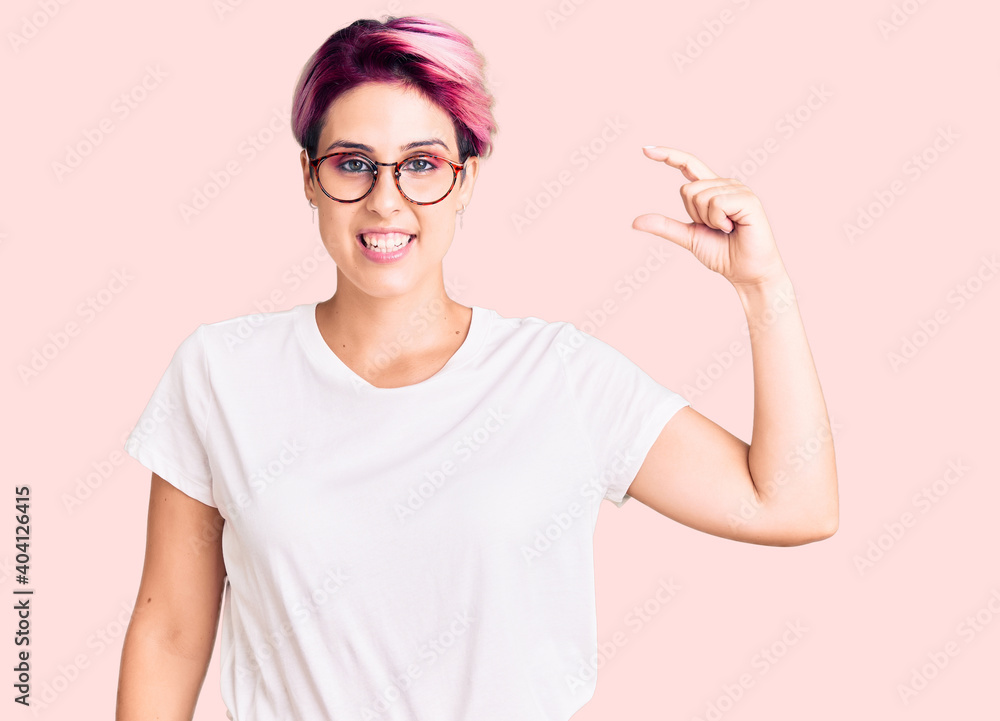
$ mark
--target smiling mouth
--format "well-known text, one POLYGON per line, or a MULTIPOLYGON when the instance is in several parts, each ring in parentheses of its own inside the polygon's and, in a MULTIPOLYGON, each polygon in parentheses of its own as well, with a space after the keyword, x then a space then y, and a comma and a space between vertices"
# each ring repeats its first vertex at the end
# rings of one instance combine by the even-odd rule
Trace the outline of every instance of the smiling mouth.
POLYGON ((391 245, 387 248, 383 248, 382 246, 378 246, 372 245, 367 242, 362 234, 358 234, 356 237, 359 242, 366 248, 378 251, 388 252, 388 250, 396 249, 404 247, 413 241, 417 235, 414 234, 409 236, 405 242, 398 245, 391 245))

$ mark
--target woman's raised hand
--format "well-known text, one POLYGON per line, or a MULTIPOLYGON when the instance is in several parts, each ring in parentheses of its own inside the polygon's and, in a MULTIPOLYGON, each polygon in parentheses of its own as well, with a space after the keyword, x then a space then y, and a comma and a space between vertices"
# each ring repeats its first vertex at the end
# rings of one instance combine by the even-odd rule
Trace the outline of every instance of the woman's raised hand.
POLYGON ((703 162, 692 154, 673 148, 661 146, 642 148, 649 158, 679 169, 690 182, 681 185, 680 191, 685 207, 693 222, 686 223, 654 213, 640 215, 634 219, 632 227, 667 239, 689 250, 708 268, 721 274, 737 288, 758 285, 783 278, 786 272, 759 198, 745 185, 738 180, 719 177, 703 162))

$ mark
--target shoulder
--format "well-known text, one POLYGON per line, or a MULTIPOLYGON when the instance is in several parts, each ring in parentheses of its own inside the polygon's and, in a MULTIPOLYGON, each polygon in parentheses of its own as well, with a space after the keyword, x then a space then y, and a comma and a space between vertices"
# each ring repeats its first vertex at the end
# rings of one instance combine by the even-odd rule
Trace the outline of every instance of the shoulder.
POLYGON ((578 351, 600 355, 616 352, 613 347, 570 321, 564 320, 548 320, 535 316, 513 317, 504 317, 494 310, 489 310, 493 317, 494 334, 500 339, 528 341, 536 344, 549 346, 559 357, 565 357, 578 351))
POLYGON ((531 367, 539 376, 551 377, 542 371, 545 367, 558 375, 576 377, 590 377, 594 374, 618 372, 631 364, 618 350, 570 321, 562 320, 547 320, 536 316, 506 317, 492 309, 490 328, 485 344, 484 357, 505 359, 506 364, 531 367))
POLYGON ((537 316, 505 316, 493 309, 485 309, 490 317, 487 345, 493 348, 522 349, 527 347, 556 349, 570 343, 576 329, 574 325, 568 321, 558 320, 551 321, 537 316))
POLYGON ((302 315, 312 304, 306 304, 279 311, 250 313, 200 324, 185 342, 198 337, 204 353, 212 358, 237 356, 271 351, 285 347, 285 343, 293 338, 302 315))

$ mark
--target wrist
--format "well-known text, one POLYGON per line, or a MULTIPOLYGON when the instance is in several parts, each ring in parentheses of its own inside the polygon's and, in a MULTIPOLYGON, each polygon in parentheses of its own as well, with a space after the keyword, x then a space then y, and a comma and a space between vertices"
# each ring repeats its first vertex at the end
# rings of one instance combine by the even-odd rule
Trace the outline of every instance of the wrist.
POLYGON ((783 268, 771 275, 752 283, 732 283, 745 309, 756 307, 769 307, 782 302, 791 302, 794 298, 794 288, 787 272, 783 268))

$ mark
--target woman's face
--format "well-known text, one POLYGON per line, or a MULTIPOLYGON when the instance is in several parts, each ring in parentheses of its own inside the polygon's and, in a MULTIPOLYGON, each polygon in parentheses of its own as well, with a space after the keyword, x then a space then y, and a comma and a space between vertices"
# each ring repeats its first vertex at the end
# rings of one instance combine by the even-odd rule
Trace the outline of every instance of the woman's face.
MULTIPOLYGON (((366 294, 378 297, 397 296, 428 283, 443 288, 442 261, 453 239, 457 211, 469 203, 478 169, 478 157, 470 157, 466 163, 464 181, 460 170, 454 187, 445 199, 433 205, 417 205, 405 199, 396 187, 391 167, 380 166, 376 185, 366 197, 355 203, 340 203, 326 196, 316 181, 310 177, 306 151, 301 152, 306 197, 316 204, 322 241, 338 267, 338 286, 344 278, 366 294), (379 262, 368 257, 375 249, 365 249, 361 239, 362 231, 374 228, 397 228, 414 237, 405 247, 400 259, 379 262)), ((317 157, 346 150, 355 150, 375 161, 386 163, 403 160, 419 150, 459 162, 456 138, 450 115, 419 92, 396 84, 370 82, 356 87, 339 97, 328 109, 324 126, 317 148, 317 157), (419 147, 403 149, 411 143, 421 143, 419 147)), ((364 166, 354 162, 347 167, 354 169, 364 166)), ((323 162, 336 162, 335 157, 323 162)))

